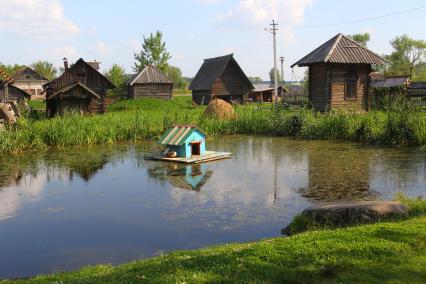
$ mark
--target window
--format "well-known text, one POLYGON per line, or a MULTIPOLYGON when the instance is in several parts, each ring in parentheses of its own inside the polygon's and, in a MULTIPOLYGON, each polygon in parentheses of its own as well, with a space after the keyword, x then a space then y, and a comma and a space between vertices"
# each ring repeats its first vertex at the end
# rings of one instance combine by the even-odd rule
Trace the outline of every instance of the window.
POLYGON ((351 99, 356 98, 357 90, 357 73, 356 68, 351 67, 346 70, 345 79, 345 86, 344 90, 345 94, 345 99, 351 99))

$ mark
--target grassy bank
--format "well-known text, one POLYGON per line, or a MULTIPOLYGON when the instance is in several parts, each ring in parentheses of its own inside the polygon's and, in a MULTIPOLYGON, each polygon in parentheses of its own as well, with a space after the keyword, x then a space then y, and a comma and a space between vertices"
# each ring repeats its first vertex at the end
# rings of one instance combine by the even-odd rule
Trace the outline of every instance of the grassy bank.
POLYGON ((335 230, 324 230, 311 231, 288 238, 276 238, 251 243, 223 245, 199 250, 174 252, 167 255, 134 262, 115 267, 108 265, 102 265, 84 268, 76 272, 55 274, 26 280, 6 281, 2 283, 212 283, 381 283, 423 283, 426 278, 426 202, 419 200, 415 201, 405 200, 410 207, 410 217, 404 220, 335 230))
POLYGON ((33 121, 21 119, 16 128, 4 131, 0 134, 0 153, 21 152, 51 147, 74 146, 92 144, 113 143, 123 141, 131 141, 147 138, 156 138, 168 127, 174 123, 197 124, 211 136, 234 134, 270 135, 297 137, 311 139, 332 139, 354 141, 373 144, 394 145, 426 145, 426 113, 406 108, 393 107, 379 111, 371 111, 367 114, 360 114, 348 111, 333 111, 326 113, 319 113, 307 108, 292 108, 274 111, 271 106, 266 104, 261 107, 255 104, 235 107, 240 118, 232 121, 221 121, 203 118, 202 114, 205 107, 197 107, 192 105, 190 97, 177 97, 170 101, 162 101, 149 99, 133 101, 121 101, 110 106, 109 112, 103 115, 81 117, 77 115, 72 115, 50 119, 44 119, 33 121))

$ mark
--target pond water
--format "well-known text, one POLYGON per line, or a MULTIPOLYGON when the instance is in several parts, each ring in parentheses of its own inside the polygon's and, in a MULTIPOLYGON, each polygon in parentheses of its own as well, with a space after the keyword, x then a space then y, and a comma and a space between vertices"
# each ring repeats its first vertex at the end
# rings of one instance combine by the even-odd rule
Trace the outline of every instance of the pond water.
POLYGON ((0 278, 24 277, 42 273, 76 269, 84 265, 102 263, 117 264, 178 249, 189 249, 229 242, 243 242, 278 236, 282 228, 289 224, 295 215, 311 204, 319 201, 392 199, 399 191, 411 197, 426 196, 426 148, 384 148, 326 141, 302 141, 283 138, 239 136, 207 141, 208 149, 233 152, 233 158, 200 165, 189 166, 143 160, 144 154, 160 150, 154 142, 134 144, 60 150, 15 157, 0 157, 0 278))

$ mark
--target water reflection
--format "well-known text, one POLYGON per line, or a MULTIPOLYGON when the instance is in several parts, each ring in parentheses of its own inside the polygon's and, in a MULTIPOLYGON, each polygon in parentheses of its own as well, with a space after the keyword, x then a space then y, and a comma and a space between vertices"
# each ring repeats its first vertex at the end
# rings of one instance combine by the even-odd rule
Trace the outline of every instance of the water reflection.
POLYGON ((152 167, 147 169, 148 176, 157 179, 161 181, 168 181, 173 187, 178 188, 189 190, 200 191, 203 186, 213 174, 213 171, 207 169, 207 164, 201 164, 185 165, 173 163, 162 163, 160 162, 158 166, 152 167))
POLYGON ((232 159, 197 165, 183 165, 143 160, 144 153, 159 151, 157 144, 148 142, 138 144, 116 145, 49 151, 8 158, 0 157, 0 277, 17 277, 77 268, 82 265, 108 262, 115 264, 157 254, 161 251, 195 248, 224 242, 247 241, 280 235, 280 230, 288 224, 296 214, 314 202, 321 201, 363 199, 392 199, 398 191, 411 196, 424 196, 426 185, 426 148, 382 148, 324 141, 303 141, 272 137, 224 137, 208 142, 212 150, 233 152, 232 159))

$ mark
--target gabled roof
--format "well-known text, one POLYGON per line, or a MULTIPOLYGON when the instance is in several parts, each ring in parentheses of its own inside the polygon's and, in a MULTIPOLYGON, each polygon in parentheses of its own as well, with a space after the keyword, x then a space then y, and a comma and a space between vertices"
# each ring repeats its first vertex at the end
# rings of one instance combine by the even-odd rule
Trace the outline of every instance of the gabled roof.
POLYGON ((213 84, 226 68, 228 64, 235 64, 240 73, 251 89, 254 89, 254 87, 237 62, 234 58, 232 53, 225 56, 213 58, 205 59, 203 64, 192 81, 189 87, 189 90, 211 90, 213 84))
POLYGON ((197 131, 205 137, 207 136, 204 132, 199 129, 198 127, 189 125, 175 125, 166 131, 166 133, 159 139, 158 143, 164 145, 170 145, 181 146, 185 143, 187 138, 195 131, 197 131))
POLYGON ((74 82, 76 83, 67 86, 61 89, 54 94, 47 98, 47 100, 49 100, 55 97, 60 94, 64 93, 68 91, 78 87, 83 89, 93 96, 99 99, 101 99, 101 97, 85 85, 79 82, 74 82))
MULTIPOLYGON (((254 88, 253 91, 256 92, 273 91, 275 87, 273 82, 268 82, 270 83, 257 83, 253 84, 254 88)), ((287 88, 281 84, 278 84, 278 88, 282 88, 284 92, 289 92, 287 88)))
POLYGON ((173 84, 173 81, 171 80, 164 74, 155 67, 152 65, 147 65, 145 68, 136 74, 135 74, 129 79, 127 83, 128 85, 139 84, 145 84, 149 83, 156 84, 173 84))
POLYGON ((407 87, 409 84, 410 80, 410 76, 394 76, 392 77, 385 77, 384 79, 380 80, 372 80, 371 86, 374 88, 383 88, 402 87, 407 87))
POLYGON ((17 80, 31 80, 48 81, 48 79, 44 77, 31 68, 29 67, 25 67, 25 68, 16 72, 13 76, 14 79, 17 80))
POLYGON ((335 63, 358 64, 374 64, 381 65, 387 62, 385 59, 370 50, 344 35, 340 33, 335 36, 310 53, 292 65, 290 67, 299 66, 308 66, 317 63, 335 63))

